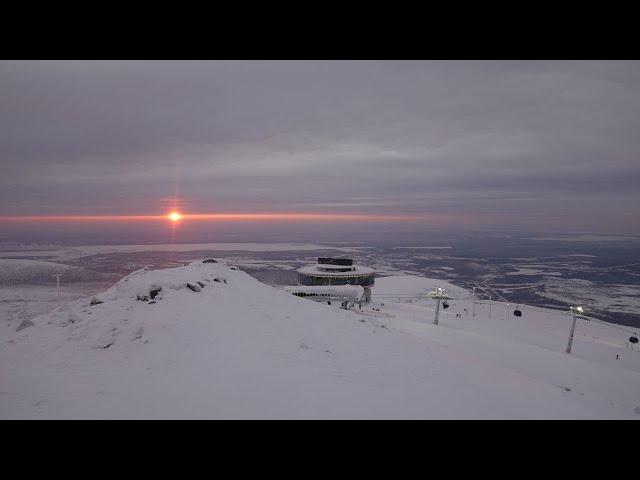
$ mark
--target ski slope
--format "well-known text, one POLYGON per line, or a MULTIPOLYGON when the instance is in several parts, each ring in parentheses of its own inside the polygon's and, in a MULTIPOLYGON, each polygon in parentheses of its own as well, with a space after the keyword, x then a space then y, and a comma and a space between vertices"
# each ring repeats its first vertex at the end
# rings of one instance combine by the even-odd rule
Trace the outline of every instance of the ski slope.
POLYGON ((479 305, 472 317, 469 292, 436 280, 411 276, 377 278, 373 304, 353 312, 303 299, 259 282, 247 274, 222 263, 193 263, 187 266, 163 270, 138 270, 101 294, 75 301, 33 319, 34 325, 17 332, 11 329, 0 345, 0 418, 80 418, 351 419, 575 419, 640 419, 640 352, 625 348, 622 332, 593 322, 579 321, 572 356, 564 353, 570 319, 551 311, 527 310, 516 320, 503 305, 494 302, 490 318, 487 305, 479 305), (436 284, 448 288, 457 299, 441 314, 439 326, 433 326, 433 302, 422 295, 436 284))

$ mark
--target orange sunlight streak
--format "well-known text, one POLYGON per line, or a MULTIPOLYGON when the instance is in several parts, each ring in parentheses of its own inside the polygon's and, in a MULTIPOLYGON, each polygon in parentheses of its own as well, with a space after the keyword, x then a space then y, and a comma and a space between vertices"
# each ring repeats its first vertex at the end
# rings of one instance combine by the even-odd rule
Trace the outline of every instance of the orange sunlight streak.
POLYGON ((85 221, 89 222, 102 221, 165 221, 169 220, 174 223, 181 220, 193 220, 200 221, 204 220, 217 221, 370 221, 374 220, 381 221, 403 221, 427 219, 431 216, 399 215, 347 214, 315 213, 217 213, 183 214, 173 211, 168 214, 162 215, 76 215, 26 216, 0 216, 0 221, 15 222, 48 222, 85 221))

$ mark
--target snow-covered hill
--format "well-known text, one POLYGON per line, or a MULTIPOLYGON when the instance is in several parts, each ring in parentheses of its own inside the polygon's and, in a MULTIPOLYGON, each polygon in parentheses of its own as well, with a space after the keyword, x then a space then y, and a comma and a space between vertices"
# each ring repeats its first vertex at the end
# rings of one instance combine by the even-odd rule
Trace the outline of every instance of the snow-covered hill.
MULTIPOLYGON (((576 335, 575 355, 564 355, 561 334, 569 324, 552 314, 526 315, 520 323, 479 310, 477 317, 457 316, 468 300, 454 300, 437 327, 431 324, 433 308, 427 299, 414 301, 402 295, 423 294, 435 281, 418 277, 390 277, 378 279, 374 293, 392 295, 359 311, 348 311, 296 297, 266 285, 225 264, 195 262, 188 266, 165 270, 133 272, 101 295, 79 300, 33 320, 35 325, 10 334, 0 345, 0 418, 640 418, 640 355, 612 342, 587 341, 583 323, 576 335), (622 360, 609 359, 609 352, 624 352, 622 360)), ((468 299, 468 292, 459 290, 455 297, 468 299)))

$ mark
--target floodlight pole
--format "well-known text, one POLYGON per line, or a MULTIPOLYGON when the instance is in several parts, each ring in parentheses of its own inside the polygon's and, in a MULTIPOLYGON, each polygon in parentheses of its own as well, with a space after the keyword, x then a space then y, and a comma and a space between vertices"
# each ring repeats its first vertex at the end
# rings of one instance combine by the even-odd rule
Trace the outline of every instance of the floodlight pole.
POLYGON ((438 325, 438 321, 441 300, 444 298, 448 298, 444 294, 445 290, 439 287, 435 287, 428 295, 429 296, 436 299, 436 305, 434 321, 434 325, 438 325))
POLYGON ((474 285, 472 292, 472 317, 475 317, 475 292, 476 288, 474 285))
POLYGON ((60 276, 63 274, 55 274, 57 285, 57 296, 60 296, 60 276))
POLYGON ((570 354, 571 352, 572 345, 574 334, 576 324, 577 316, 582 313, 583 310, 582 307, 573 307, 573 306, 569 309, 571 310, 572 318, 571 327, 567 346, 566 353, 570 354), (578 315, 575 313, 578 312, 578 315))
POLYGON ((571 330, 570 331, 568 342, 566 350, 566 353, 571 353, 571 350, 574 333, 575 329, 576 321, 576 315, 572 314, 571 330))
POLYGON ((438 325, 438 321, 440 306, 441 299, 439 295, 437 298, 436 296, 436 307, 435 312, 434 325, 438 325))

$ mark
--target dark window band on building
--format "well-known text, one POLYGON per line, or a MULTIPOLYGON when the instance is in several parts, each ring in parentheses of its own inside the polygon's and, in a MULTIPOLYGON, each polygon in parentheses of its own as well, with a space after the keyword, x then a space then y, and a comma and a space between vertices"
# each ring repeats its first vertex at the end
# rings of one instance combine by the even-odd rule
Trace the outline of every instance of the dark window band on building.
POLYGON ((323 257, 319 257, 317 261, 318 264, 324 265, 353 266, 353 259, 323 257))

